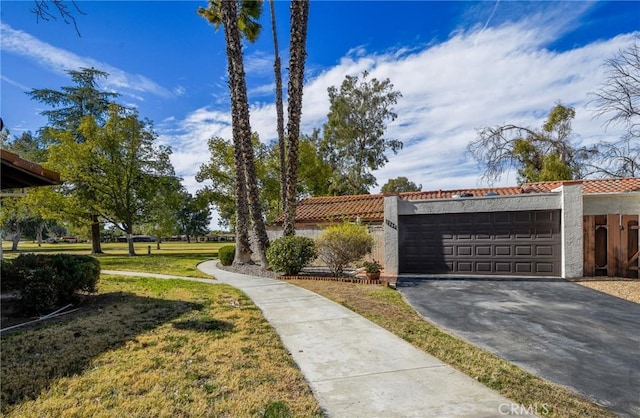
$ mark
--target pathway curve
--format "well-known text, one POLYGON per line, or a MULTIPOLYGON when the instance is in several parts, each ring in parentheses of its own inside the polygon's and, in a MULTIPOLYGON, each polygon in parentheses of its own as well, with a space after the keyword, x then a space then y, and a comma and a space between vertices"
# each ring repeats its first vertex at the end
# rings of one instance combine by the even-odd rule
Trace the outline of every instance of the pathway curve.
POLYGON ((338 304, 305 289, 277 280, 234 273, 218 269, 216 260, 202 263, 198 266, 200 270, 215 277, 220 282, 231 285, 241 290, 251 298, 274 328, 304 375, 326 415, 330 417, 472 417, 476 418, 515 415, 527 417, 526 410, 471 378, 429 355, 372 322, 338 304))

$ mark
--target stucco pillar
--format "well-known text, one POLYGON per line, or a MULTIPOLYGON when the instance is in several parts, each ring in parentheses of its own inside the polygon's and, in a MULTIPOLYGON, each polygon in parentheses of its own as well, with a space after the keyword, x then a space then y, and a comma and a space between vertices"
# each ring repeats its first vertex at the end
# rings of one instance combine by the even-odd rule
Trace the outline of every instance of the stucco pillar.
POLYGON ((384 231, 384 263, 385 275, 394 276, 398 276, 398 249, 398 207, 400 199, 397 195, 389 195, 384 197, 384 221, 383 225, 384 231))
POLYGON ((583 276, 583 259, 584 255, 583 244, 583 207, 582 184, 579 182, 566 182, 559 188, 562 198, 561 230, 562 236, 562 278, 573 278, 583 276))

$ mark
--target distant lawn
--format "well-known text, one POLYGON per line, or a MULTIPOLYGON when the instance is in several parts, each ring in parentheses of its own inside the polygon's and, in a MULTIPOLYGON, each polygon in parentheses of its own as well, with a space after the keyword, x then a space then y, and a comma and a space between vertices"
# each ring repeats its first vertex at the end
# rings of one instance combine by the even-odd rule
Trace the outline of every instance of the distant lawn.
POLYGON ((71 314, 58 324, 50 324, 1 337, 0 369, 2 415, 10 417, 73 416, 112 417, 164 416, 169 417, 251 417, 298 417, 321 416, 319 407, 304 379, 274 331, 254 304, 238 290, 226 285, 213 285, 175 280, 102 276, 99 295, 77 313, 71 314))
MULTIPOLYGON (((225 245, 233 245, 233 243, 213 243, 162 242, 160 251, 156 247, 156 243, 134 243, 137 257, 129 257, 127 243, 103 243, 102 248, 105 253, 95 256, 100 260, 102 269, 109 270, 124 270, 166 274, 194 277, 209 277, 195 268, 198 263, 218 257, 218 249, 225 245), (149 245, 151 249, 151 255, 147 255, 149 245)), ((3 242, 4 258, 12 258, 22 253, 50 253, 91 254, 91 243, 69 244, 62 243, 54 244, 43 244, 39 248, 35 242, 20 242, 18 253, 9 251, 10 243, 3 242)))

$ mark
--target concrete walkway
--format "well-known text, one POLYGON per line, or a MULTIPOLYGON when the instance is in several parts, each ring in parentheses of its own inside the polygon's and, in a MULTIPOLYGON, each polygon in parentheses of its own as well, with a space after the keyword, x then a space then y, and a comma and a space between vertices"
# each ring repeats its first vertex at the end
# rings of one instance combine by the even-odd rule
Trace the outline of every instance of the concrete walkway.
POLYGON ((214 276, 220 282, 231 285, 245 292, 262 311, 265 317, 273 326, 305 377, 325 414, 330 417, 368 418, 373 417, 494 417, 514 415, 527 416, 527 408, 519 406, 467 376, 427 354, 361 316, 313 292, 276 280, 233 273, 217 269, 217 260, 202 263, 198 267, 201 271, 214 276))

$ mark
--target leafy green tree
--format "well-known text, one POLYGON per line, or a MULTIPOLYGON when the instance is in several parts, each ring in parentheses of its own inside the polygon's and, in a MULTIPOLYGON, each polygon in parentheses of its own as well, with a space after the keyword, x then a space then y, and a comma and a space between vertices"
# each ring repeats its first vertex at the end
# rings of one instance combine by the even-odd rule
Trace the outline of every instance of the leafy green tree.
MULTIPOLYGON (((234 186, 235 179, 232 142, 215 136, 209 140, 210 161, 201 166, 196 176, 196 181, 203 182, 210 180, 211 184, 204 187, 199 194, 216 208, 220 215, 222 227, 235 226, 235 204, 236 200, 234 186)), ((281 213, 280 206, 279 183, 279 152, 277 143, 268 146, 260 142, 258 135, 254 134, 252 142, 254 149, 258 189, 260 190, 260 200, 268 223, 281 213)), ((298 184, 298 198, 328 194, 328 184, 332 174, 331 167, 319 157, 316 145, 317 140, 312 137, 303 137, 300 142, 299 153, 300 180, 298 184)))
POLYGON ((37 135, 34 136, 30 131, 25 131, 19 136, 15 136, 12 140, 4 139, 0 144, 3 148, 8 150, 31 162, 41 163, 47 161, 47 148, 41 136, 37 135))
POLYGON ((387 121, 394 121, 397 116, 392 109, 402 94, 394 89, 389 79, 380 81, 375 78, 369 79, 366 70, 360 78, 355 76, 347 76, 338 90, 335 86, 329 88, 330 109, 327 121, 324 126, 324 137, 322 143, 322 151, 325 159, 329 161, 335 171, 331 187, 331 194, 339 195, 368 193, 369 189, 376 185, 376 180, 371 172, 382 167, 388 162, 387 151, 397 152, 404 146, 400 140, 384 138, 387 121))
POLYGON ((2 229, 2 237, 11 236, 12 244, 12 251, 17 251, 20 240, 27 232, 35 230, 43 221, 41 217, 28 205, 26 205, 22 197, 3 197, 2 202, 2 211, 0 211, 0 225, 2 229))
POLYGON ((468 151, 484 169, 483 177, 491 183, 497 181, 504 172, 512 168, 517 170, 519 183, 545 181, 578 179, 583 177, 587 161, 596 152, 594 148, 579 147, 573 143, 571 123, 575 116, 575 110, 559 103, 552 108, 542 128, 537 130, 510 124, 496 127, 484 127, 478 131, 478 138, 468 145, 468 151))
POLYGON ((191 197, 191 195, 186 191, 179 178, 170 176, 158 177, 159 186, 155 195, 152 196, 147 206, 148 213, 144 223, 141 229, 146 235, 156 236, 156 248, 160 250, 162 237, 174 235, 180 233, 178 216, 180 211, 185 204, 186 196, 191 197))
POLYGON ((177 220, 179 227, 179 233, 187 236, 187 242, 191 242, 190 237, 195 237, 205 235, 208 231, 208 227, 211 220, 211 213, 207 202, 203 199, 195 198, 185 191, 183 194, 183 201, 177 212, 177 220))
POLYGON ((408 192, 421 191, 423 185, 416 185, 416 183, 409 181, 407 177, 401 176, 399 177, 390 179, 382 186, 381 191, 382 193, 395 192, 408 192))
MULTIPOLYGON (((48 221, 43 216, 43 205, 47 203, 36 198, 41 195, 37 190, 32 188, 21 194, 19 196, 3 199, 1 219, 2 227, 6 234, 12 235, 12 250, 17 250, 21 238, 25 235, 30 235, 36 239, 40 246, 48 221)), ((32 162, 41 164, 46 160, 47 150, 44 143, 39 135, 34 136, 31 132, 27 131, 9 141, 8 134, 2 140, 1 144, 3 148, 16 154, 32 162)))
MULTIPOLYGON (((59 90, 47 89, 33 89, 28 93, 31 98, 51 107, 52 108, 41 113, 48 118, 48 125, 41 130, 42 138, 49 143, 57 143, 62 136, 70 136, 75 142, 80 143, 85 141, 80 128, 83 118, 90 115, 99 124, 103 124, 107 116, 109 107, 118 94, 98 90, 98 80, 108 77, 108 73, 92 68, 82 68, 78 70, 71 70, 67 71, 74 85, 63 87, 59 90)), ((92 254, 102 253, 100 242, 100 220, 97 213, 88 213, 91 227, 92 254)), ((72 201, 91 202, 95 198, 82 183, 77 183, 63 191, 73 194, 72 201)), ((59 167, 66 164, 68 159, 74 159, 74 152, 67 155, 58 155, 59 159, 51 163, 59 167)), ((83 207, 92 206, 90 203, 83 207)))
POLYGON ((329 194, 329 188, 333 174, 333 170, 329 162, 323 159, 319 149, 320 143, 317 130, 310 136, 304 136, 300 139, 298 156, 299 160, 298 165, 298 200, 305 197, 318 196, 325 196, 329 194))
MULTIPOLYGON (((217 137, 209 139, 210 161, 201 166, 196 176, 196 180, 200 182, 211 180, 211 185, 207 185, 199 193, 202 197, 214 205, 219 213, 223 225, 227 227, 233 225, 237 232, 236 217, 236 204, 237 198, 235 194, 236 176, 234 165, 234 145, 232 141, 217 137)), ((271 206, 274 200, 278 204, 278 193, 273 194, 274 182, 266 182, 265 173, 269 171, 266 166, 268 150, 266 145, 260 142, 258 136, 254 134, 252 140, 252 145, 254 151, 257 177, 256 181, 261 194, 260 200, 265 205, 271 206)))
POLYGON ((137 112, 126 110, 114 104, 109 110, 109 115, 105 125, 100 125, 92 116, 84 117, 79 129, 85 141, 78 144, 70 133, 59 138, 60 142, 50 148, 51 156, 75 154, 70 166, 65 167, 61 174, 75 184, 82 184, 94 198, 92 202, 94 211, 113 224, 127 235, 129 246, 129 255, 135 255, 132 237, 135 228, 145 223, 151 212, 150 207, 164 178, 175 175, 169 160, 170 148, 155 145, 156 134, 152 130, 149 123, 139 119, 137 112))

